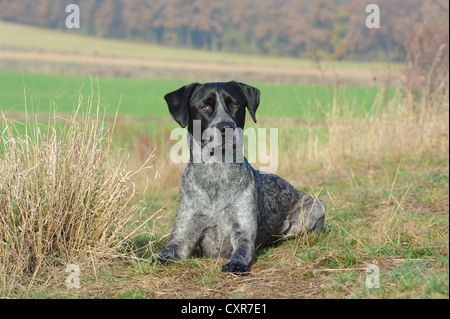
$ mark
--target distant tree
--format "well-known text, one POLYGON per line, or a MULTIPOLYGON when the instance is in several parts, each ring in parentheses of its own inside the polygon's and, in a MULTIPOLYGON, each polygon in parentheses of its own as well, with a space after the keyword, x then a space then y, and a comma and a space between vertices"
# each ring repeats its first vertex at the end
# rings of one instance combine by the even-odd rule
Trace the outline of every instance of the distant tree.
POLYGON ((97 35, 102 37, 110 35, 112 30, 112 23, 115 15, 114 4, 112 0, 97 0, 95 8, 95 16, 94 14, 96 33, 97 35))
MULTIPOLYGON (((389 2, 378 0, 365 1, 357 0, 273 0, 269 1, 253 0, 237 0, 221 1, 199 0, 51 0, 0 0, 0 19, 15 22, 53 28, 65 29, 65 6, 70 3, 79 4, 81 12, 81 28, 78 32, 106 37, 136 39, 165 45, 228 51, 244 53, 252 53, 313 58, 375 60, 404 60, 407 55, 413 63, 421 63, 410 47, 410 43, 427 43, 426 39, 435 39, 437 35, 431 31, 431 27, 420 29, 419 24, 438 27, 448 24, 448 15, 443 18, 442 13, 428 8, 428 3, 435 3, 448 8, 448 0, 398 0, 389 2), (365 8, 370 2, 380 6, 381 28, 368 30, 365 26, 366 13, 365 8)), ((434 40, 419 50, 425 52, 426 47, 433 48, 434 40)))
POLYGON ((449 12, 449 2, 444 0, 432 0, 434 1, 421 2, 418 10, 412 14, 406 35, 406 43, 408 51, 406 58, 407 65, 405 77, 407 86, 415 93, 423 92, 428 96, 433 96, 436 92, 441 96, 444 92, 448 100, 449 74, 449 26, 448 22, 449 12))

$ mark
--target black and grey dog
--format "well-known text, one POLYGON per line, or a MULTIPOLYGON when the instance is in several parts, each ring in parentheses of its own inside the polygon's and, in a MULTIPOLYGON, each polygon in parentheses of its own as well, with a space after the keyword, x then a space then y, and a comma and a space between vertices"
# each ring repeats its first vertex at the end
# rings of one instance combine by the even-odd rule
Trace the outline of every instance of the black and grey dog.
MULTIPOLYGON (((187 124, 190 152, 190 160, 181 179, 180 192, 180 201, 169 243, 158 253, 158 260, 162 262, 188 258, 195 248, 199 246, 203 255, 209 257, 221 256, 230 259, 221 269, 225 272, 248 273, 254 258, 255 249, 267 245, 284 236, 302 234, 305 230, 319 232, 323 229, 326 207, 323 201, 299 191, 278 176, 260 172, 252 168, 245 158, 241 161, 236 161, 241 150, 235 138, 218 143, 224 149, 232 144, 233 162, 194 160, 196 144, 200 151, 214 136, 201 141, 195 135, 195 124, 200 124, 199 129, 202 133, 211 128, 216 129, 223 136, 227 130, 244 129, 246 107, 255 123, 255 115, 260 99, 260 90, 239 82, 232 81, 225 83, 190 84, 164 96, 171 114, 183 129, 187 124)), ((224 153, 220 153, 216 158, 223 158, 224 153)))

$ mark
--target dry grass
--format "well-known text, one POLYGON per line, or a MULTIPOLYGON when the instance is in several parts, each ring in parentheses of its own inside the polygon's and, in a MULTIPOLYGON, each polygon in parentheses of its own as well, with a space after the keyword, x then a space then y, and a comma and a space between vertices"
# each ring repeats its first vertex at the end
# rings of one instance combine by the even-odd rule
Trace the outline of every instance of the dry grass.
POLYGON ((382 91, 373 103, 372 113, 361 119, 352 118, 351 110, 356 107, 347 101, 333 101, 333 109, 323 122, 310 126, 310 138, 303 142, 295 135, 287 140, 288 149, 282 161, 288 172, 301 161, 306 166, 317 166, 329 173, 340 169, 344 163, 350 159, 367 161, 375 163, 380 161, 383 157, 396 158, 408 157, 433 152, 441 153, 448 152, 449 125, 448 118, 449 113, 448 100, 443 99, 439 100, 430 108, 425 99, 414 101, 412 95, 399 92, 387 104, 382 91), (322 127, 327 136, 325 140, 316 132, 318 127, 322 127))
MULTIPOLYGON (((200 297, 227 298, 231 297, 306 298, 343 298, 356 297, 379 298, 448 297, 448 276, 443 275, 448 269, 448 215, 448 167, 443 159, 448 159, 449 143, 448 98, 444 95, 428 96, 418 100, 411 94, 398 91, 394 99, 387 102, 382 92, 374 102, 372 113, 363 118, 356 118, 351 114, 352 104, 348 101, 334 101, 332 112, 324 119, 311 122, 285 119, 259 119, 259 126, 278 127, 286 133, 279 136, 279 168, 277 173, 304 191, 317 194, 325 200, 329 209, 325 234, 291 240, 264 252, 252 269, 252 274, 247 281, 220 274, 217 270, 224 261, 190 261, 166 268, 160 272, 151 269, 135 278, 137 294, 129 297, 172 298, 177 297, 200 297), (381 290, 368 290, 364 285, 366 270, 368 264, 378 264, 383 277, 381 290), (164 281, 178 280, 176 285, 164 285, 164 281), (148 279, 156 284, 155 290, 145 283, 148 279)), ((172 164, 168 158, 169 146, 161 151, 155 163, 161 175, 162 188, 175 194, 184 166, 172 164)), ((170 217, 162 221, 168 230, 176 208, 176 203, 167 210, 170 217)), ((118 288, 119 295, 124 292, 118 288)))
POLYGON ((94 110, 92 93, 85 103, 81 94, 74 114, 70 119, 66 119, 63 128, 57 125, 55 115, 49 118, 48 124, 43 126, 36 121, 28 121, 24 126, 9 119, 1 112, 0 126, 0 295, 7 296, 26 285, 30 286, 39 275, 62 265, 111 258, 119 252, 127 242, 123 230, 129 220, 139 209, 139 205, 132 202, 135 191, 133 177, 148 168, 149 158, 137 169, 133 171, 127 168, 129 160, 126 154, 113 154, 111 147, 111 135, 112 129, 100 116, 99 106, 94 110))
MULTIPOLYGON (((395 98, 387 102, 382 94, 375 100, 372 113, 363 118, 355 118, 350 112, 353 106, 349 101, 333 101, 333 111, 324 119, 312 121, 281 119, 259 119, 258 127, 278 127, 283 134, 279 135, 279 174, 301 190, 319 195, 329 205, 325 233, 285 241, 261 251, 249 277, 245 278, 220 273, 220 267, 226 260, 190 259, 166 267, 150 264, 149 257, 167 241, 165 230, 170 229, 177 205, 177 192, 184 164, 173 164, 170 160, 169 126, 160 121, 158 131, 151 136, 136 132, 135 139, 127 142, 132 156, 128 158, 112 156, 111 133, 101 120, 87 118, 80 121, 68 121, 59 138, 54 124, 48 134, 40 133, 37 124, 28 138, 19 138, 12 130, 13 124, 4 118, 0 145, 8 145, 0 155, 0 209, 6 208, 0 222, 11 230, 1 234, 1 286, 10 288, 4 295, 17 296, 16 287, 33 281, 33 275, 45 268, 54 276, 45 283, 33 286, 31 297, 154 298, 323 298, 448 297, 448 226, 448 169, 442 159, 448 159, 449 144, 448 97, 430 97, 418 100, 405 92, 398 92, 395 98), (85 258, 91 266, 84 269, 80 290, 68 290, 64 285, 65 274, 58 266, 85 258), (129 253, 125 263, 113 263, 101 269, 98 256, 125 256, 117 251, 127 236, 133 236, 134 252, 129 253), (367 264, 378 264, 382 275, 382 289, 369 290, 364 285, 367 264), (155 153, 152 163, 158 173, 132 179, 132 175, 142 171, 142 162, 155 153), (146 209, 135 212, 137 192, 147 202, 146 209)), ((117 123, 116 132, 128 131, 128 126, 117 123)))
MULTIPOLYGON (((322 119, 314 120, 259 118, 257 126, 247 120, 247 124, 257 128, 278 128, 278 168, 277 173, 294 183, 308 184, 322 181, 331 174, 348 175, 354 161, 363 161, 375 165, 387 157, 399 162, 404 158, 420 157, 426 154, 444 154, 449 152, 449 107, 448 98, 438 95, 432 99, 424 97, 417 101, 413 95, 406 91, 398 90, 390 100, 386 100, 386 92, 381 91, 373 102, 371 113, 362 118, 353 116, 352 110, 359 107, 351 101, 334 99, 332 110, 322 119), (300 176, 308 176, 310 171, 312 180, 305 180, 300 176)), ((172 163, 169 156, 171 146, 176 142, 168 143, 163 139, 170 135, 168 123, 172 123, 170 118, 164 124, 165 129, 160 131, 154 136, 145 138, 139 133, 130 147, 131 151, 136 158, 144 157, 152 147, 157 147, 154 165, 158 170, 162 189, 176 190, 185 165, 172 163)), ((256 168, 268 164, 259 162, 257 157, 257 162, 251 164, 256 168)), ((270 150, 269 135, 267 135, 267 150, 270 150)), ((316 108, 323 108, 319 103, 316 108)))

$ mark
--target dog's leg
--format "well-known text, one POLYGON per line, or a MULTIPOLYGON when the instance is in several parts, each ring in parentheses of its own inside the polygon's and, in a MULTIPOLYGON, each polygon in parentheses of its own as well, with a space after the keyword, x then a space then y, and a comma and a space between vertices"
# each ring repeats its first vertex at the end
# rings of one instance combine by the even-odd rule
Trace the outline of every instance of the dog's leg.
POLYGON ((254 249, 254 242, 246 238, 241 238, 235 242, 236 247, 230 259, 222 268, 222 272, 231 272, 236 273, 247 274, 250 270, 250 265, 253 259, 255 247, 254 249))
POLYGON ((284 230, 283 234, 287 236, 298 235, 302 235, 305 230, 311 232, 317 233, 323 231, 325 217, 326 207, 325 203, 321 199, 315 198, 312 196, 301 192, 301 198, 298 205, 293 209, 295 210, 289 218, 289 225, 288 229, 284 230))
POLYGON ((194 214, 182 210, 181 205, 174 223, 170 241, 158 254, 158 261, 165 263, 175 260, 188 258, 197 244, 201 236, 202 232, 201 226, 194 214))
POLYGON ((301 218, 306 230, 317 233, 322 231, 324 226, 325 214, 326 210, 326 206, 323 200, 315 198, 310 195, 304 194, 303 198, 302 198, 300 211, 301 213, 301 218))
POLYGON ((234 214, 230 222, 231 228, 230 239, 233 250, 232 251, 230 259, 222 268, 222 272, 231 272, 244 274, 248 274, 252 262, 254 257, 256 232, 256 220, 253 220, 252 216, 255 216, 251 213, 243 213, 242 211, 238 214, 234 214))

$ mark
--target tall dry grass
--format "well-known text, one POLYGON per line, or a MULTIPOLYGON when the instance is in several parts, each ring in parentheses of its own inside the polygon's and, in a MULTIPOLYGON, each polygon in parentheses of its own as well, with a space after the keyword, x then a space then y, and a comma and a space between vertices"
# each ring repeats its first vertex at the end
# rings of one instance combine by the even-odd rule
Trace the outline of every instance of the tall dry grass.
MULTIPOLYGON (((351 111, 356 106, 344 101, 338 102, 334 100, 332 109, 321 122, 306 124, 310 129, 309 139, 304 140, 295 135, 283 141, 286 152, 280 154, 280 169, 286 166, 286 171, 298 171, 307 168, 321 169, 328 173, 337 172, 350 160, 361 160, 373 163, 378 163, 384 158, 409 158, 426 154, 444 154, 449 152, 449 109, 448 98, 435 99, 431 108, 427 97, 417 100, 407 92, 398 91, 394 98, 386 102, 382 91, 373 102, 372 112, 363 118, 354 118, 351 111), (324 131, 326 138, 320 137, 324 131)), ((287 122, 287 126, 294 124, 287 122)))
MULTIPOLYGON (((133 223, 150 220, 148 212, 137 212, 140 207, 133 198, 137 192, 153 192, 146 188, 150 175, 142 174, 148 167, 149 156, 156 154, 151 163, 157 170, 158 191, 170 194, 177 191, 185 164, 174 164, 170 159, 169 127, 157 131, 154 136, 143 135, 130 142, 131 156, 117 151, 112 134, 114 125, 95 114, 100 114, 99 106, 94 110, 92 93, 85 103, 81 96, 73 116, 60 127, 54 115, 45 127, 34 121, 28 121, 23 129, 5 114, 1 114, 0 129, 0 294, 8 296, 13 288, 30 283, 41 272, 54 266, 81 262, 86 259, 115 257, 128 243, 127 239, 140 228, 133 223), (156 153, 148 151, 157 147, 156 153), (87 105, 83 113, 83 105, 87 105)), ((425 95, 420 99, 406 91, 399 91, 388 101, 382 91, 374 101, 370 114, 364 117, 354 117, 352 111, 356 106, 350 101, 334 99, 331 110, 323 119, 311 121, 294 119, 273 119, 261 118, 257 127, 276 127, 287 132, 279 139, 278 174, 297 186, 310 187, 312 192, 317 184, 324 184, 330 176, 347 176, 352 168, 352 162, 378 164, 388 157, 393 163, 403 159, 448 155, 449 147, 448 94, 425 95), (307 131, 307 138, 299 135, 307 131), (318 183, 308 178, 319 178, 318 183)), ((404 203, 409 191, 398 197, 392 191, 387 201, 379 207, 381 217, 373 226, 377 229, 368 235, 365 229, 347 233, 364 246, 379 242, 378 247, 393 241, 405 232, 415 238, 415 228, 396 221, 405 214, 404 203)), ((325 187, 318 191, 330 207, 338 210, 342 208, 336 194, 330 194, 325 187)))
POLYGON ((99 105, 95 108, 92 91, 86 103, 81 95, 74 113, 62 126, 57 124, 56 116, 50 116, 47 126, 32 120, 23 125, 8 119, 6 114, 0 112, 0 295, 7 295, 14 289, 28 283, 39 274, 54 266, 73 263, 79 264, 88 259, 115 256, 126 244, 126 236, 123 232, 129 220, 140 207, 133 199, 136 191, 133 179, 149 167, 149 156, 135 171, 128 168, 129 157, 125 152, 113 152, 111 136, 114 125, 109 124, 100 116, 101 112, 99 105))
MULTIPOLYGON (((431 95, 423 95, 420 99, 409 90, 399 89, 386 98, 386 92, 381 90, 372 102, 371 111, 365 116, 354 116, 354 110, 360 108, 350 99, 334 99, 329 112, 321 119, 310 120, 260 117, 255 128, 278 128, 278 166, 277 173, 295 184, 306 181, 301 176, 307 172, 315 172, 324 177, 348 171, 347 163, 354 161, 363 161, 374 164, 380 163, 384 158, 397 159, 419 157, 424 154, 444 154, 449 152, 449 109, 448 94, 441 91, 431 95)), ((178 188, 181 176, 186 164, 174 164, 170 158, 170 149, 178 141, 169 141, 170 130, 165 122, 166 129, 159 130, 151 136, 141 133, 131 140, 129 148, 135 159, 145 157, 149 149, 156 147, 156 157, 153 163, 157 169, 160 177, 161 189, 174 191, 178 188)), ((257 162, 252 164, 255 168, 267 166, 267 163, 261 163, 257 157, 257 162)), ((330 109, 316 103, 310 108, 323 109, 330 109)), ((269 136, 267 134, 266 149, 270 150, 269 136)), ((121 130, 126 130, 127 124, 121 123, 121 130)))

